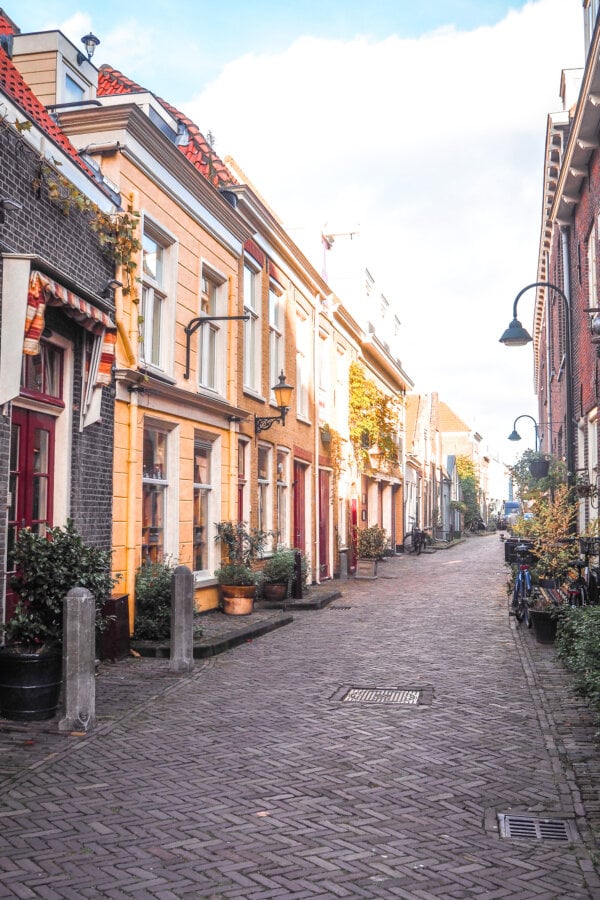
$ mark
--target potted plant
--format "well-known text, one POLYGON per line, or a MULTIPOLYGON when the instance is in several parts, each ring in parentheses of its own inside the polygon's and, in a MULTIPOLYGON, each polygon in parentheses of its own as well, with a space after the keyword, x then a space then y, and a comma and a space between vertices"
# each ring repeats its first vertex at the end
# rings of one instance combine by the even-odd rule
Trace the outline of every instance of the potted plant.
POLYGON ((266 561, 261 573, 262 592, 266 600, 273 602, 283 601, 288 595, 295 573, 295 554, 293 550, 288 548, 280 548, 266 561))
POLYGON ((377 524, 366 528, 355 528, 355 533, 357 556, 356 578, 377 578, 377 562, 382 558, 387 545, 387 532, 377 524))
POLYGON ((5 626, 4 644, 0 649, 0 715, 15 720, 40 720, 52 718, 56 714, 62 679, 63 602, 69 590, 75 587, 88 588, 95 598, 98 627, 102 625, 102 605, 110 597, 115 581, 112 577, 110 553, 86 545, 70 520, 65 528, 57 527, 49 529, 43 535, 24 527, 19 531, 10 557, 16 573, 10 578, 10 586, 18 598, 14 613, 5 626))
POLYGON ((214 572, 221 588, 222 609, 226 614, 239 615, 246 615, 252 612, 259 573, 256 568, 256 562, 260 558, 269 534, 259 529, 250 528, 243 522, 234 522, 229 519, 216 523, 215 541, 224 549, 226 558, 221 567, 214 572))

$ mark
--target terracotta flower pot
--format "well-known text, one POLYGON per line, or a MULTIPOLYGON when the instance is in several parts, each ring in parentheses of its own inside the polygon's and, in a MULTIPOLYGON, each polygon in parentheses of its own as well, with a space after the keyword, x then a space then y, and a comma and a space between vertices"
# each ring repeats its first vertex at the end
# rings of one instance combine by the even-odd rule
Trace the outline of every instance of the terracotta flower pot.
POLYGON ((256 594, 256 585, 221 585, 222 604, 224 613, 230 615, 249 615, 253 610, 254 599, 256 594))

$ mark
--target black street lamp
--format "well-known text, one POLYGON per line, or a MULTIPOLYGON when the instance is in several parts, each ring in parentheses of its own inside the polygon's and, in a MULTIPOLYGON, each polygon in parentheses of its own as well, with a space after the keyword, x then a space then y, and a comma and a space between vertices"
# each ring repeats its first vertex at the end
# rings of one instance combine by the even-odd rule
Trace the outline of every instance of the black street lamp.
POLYGON ((563 290, 557 286, 548 282, 535 282, 528 285, 517 294, 513 306, 513 319, 499 340, 507 346, 523 346, 532 341, 532 337, 517 318, 517 307, 519 299, 527 290, 537 287, 549 288, 557 292, 562 298, 566 307, 565 375, 566 449, 567 479, 570 485, 573 481, 573 475, 575 467, 574 460, 573 402, 572 397, 572 364, 571 355, 572 347, 571 324, 571 308, 569 299, 563 290))
POLYGON ((519 420, 523 418, 531 419, 534 425, 535 435, 535 451, 538 452, 540 443, 539 432, 539 428, 538 424, 534 418, 527 414, 522 414, 514 420, 512 433, 508 436, 508 440, 513 441, 518 441, 522 439, 516 429, 516 425, 519 420))

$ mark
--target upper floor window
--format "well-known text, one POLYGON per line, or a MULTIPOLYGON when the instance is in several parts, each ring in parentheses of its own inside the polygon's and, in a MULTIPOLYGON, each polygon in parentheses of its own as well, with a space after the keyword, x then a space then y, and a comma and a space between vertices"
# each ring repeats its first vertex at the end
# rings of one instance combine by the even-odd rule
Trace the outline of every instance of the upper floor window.
POLYGON ((587 249, 588 287, 588 298, 589 306, 593 308, 597 307, 597 256, 596 252, 597 242, 597 228, 595 222, 589 235, 587 249))
POLYGON ((310 352, 311 341, 310 336, 310 319, 298 311, 296 317, 296 387, 295 394, 297 415, 305 419, 309 418, 310 374, 311 367, 310 352))
POLYGON ((592 40, 597 17, 599 9, 599 0, 583 0, 584 14, 584 35, 585 53, 588 53, 592 40))
MULTIPOLYGON (((199 329, 198 364, 198 382, 200 387, 223 392, 224 388, 223 367, 218 365, 219 358, 223 359, 225 334, 220 322, 208 322, 199 329)), ((203 268, 201 287, 201 298, 200 305, 202 314, 208 316, 224 315, 223 300, 225 281, 203 268)))
POLYGON ((147 364, 164 370, 168 368, 168 356, 171 321, 169 297, 170 283, 172 276, 170 254, 172 244, 162 232, 150 223, 145 222, 142 240, 142 294, 140 331, 143 361, 147 364))
POLYGON ((42 395, 53 400, 60 400, 62 396, 62 380, 63 358, 62 350, 53 346, 44 341, 40 341, 40 351, 36 356, 23 355, 21 382, 21 393, 42 395))
POLYGON ((244 322, 244 340, 243 379, 244 387, 256 392, 260 391, 260 272, 247 261, 244 265, 243 291, 244 295, 244 314, 249 316, 248 320, 244 322))
POLYGON ((281 290, 272 283, 269 288, 269 373, 270 381, 269 386, 276 384, 280 374, 285 369, 284 352, 284 296, 281 290))

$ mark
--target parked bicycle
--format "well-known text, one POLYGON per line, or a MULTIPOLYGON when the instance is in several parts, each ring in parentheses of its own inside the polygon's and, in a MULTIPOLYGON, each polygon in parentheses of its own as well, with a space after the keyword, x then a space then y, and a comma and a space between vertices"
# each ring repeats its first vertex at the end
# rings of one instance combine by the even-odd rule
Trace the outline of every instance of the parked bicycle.
POLYGON ((415 522, 404 537, 403 548, 405 553, 412 553, 419 556, 427 543, 427 536, 426 532, 418 528, 415 522))
POLYGON ((528 628, 532 628, 532 621, 529 610, 529 601, 532 591, 532 585, 530 569, 530 549, 528 545, 524 544, 517 544, 514 550, 517 569, 513 593, 511 613, 517 620, 519 624, 524 623, 528 628))

